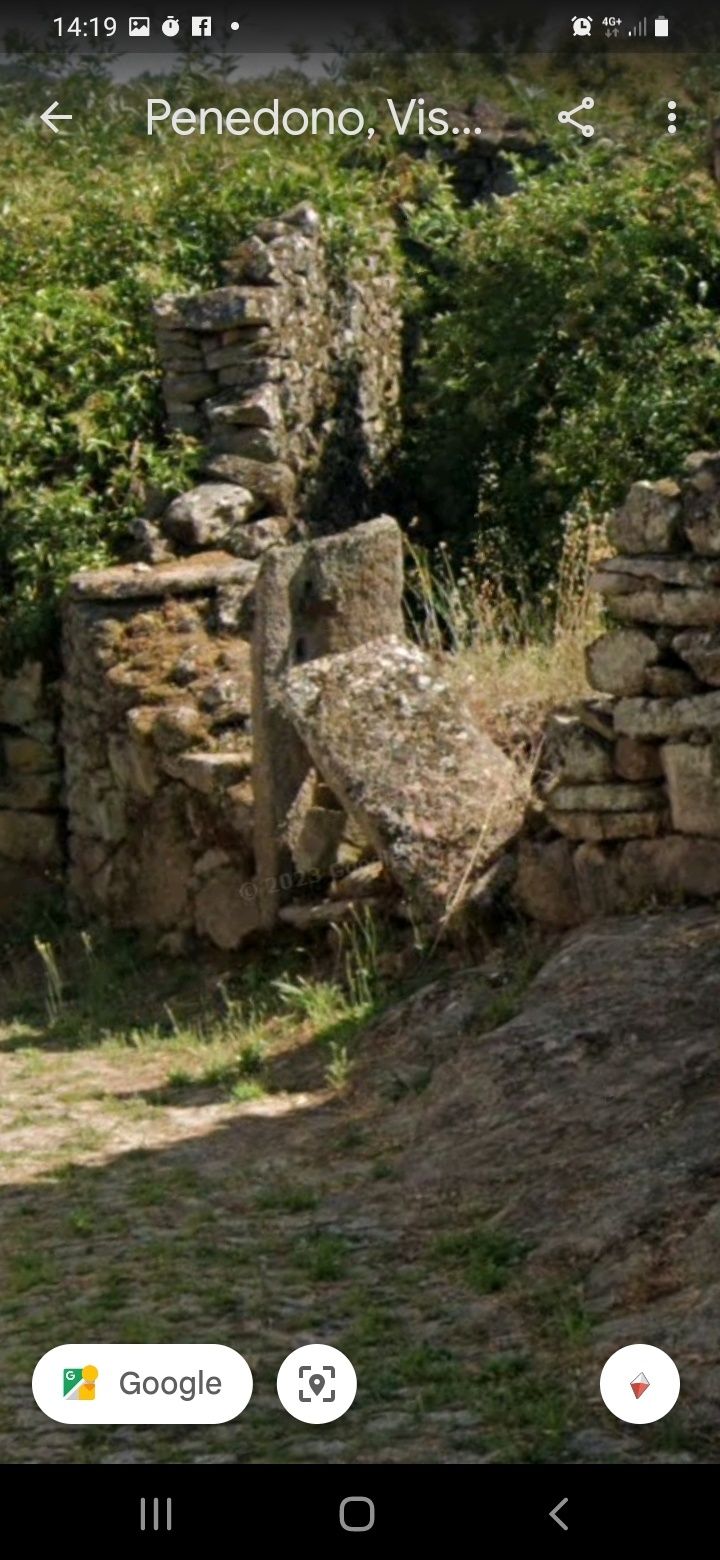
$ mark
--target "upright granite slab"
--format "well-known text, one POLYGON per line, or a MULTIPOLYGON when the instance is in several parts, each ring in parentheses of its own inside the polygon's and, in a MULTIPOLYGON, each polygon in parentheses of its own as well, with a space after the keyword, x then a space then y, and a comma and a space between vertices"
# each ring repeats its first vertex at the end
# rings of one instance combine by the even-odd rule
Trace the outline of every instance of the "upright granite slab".
POLYGON ((482 869, 518 826, 522 810, 515 766, 474 722, 461 695, 420 649, 394 635, 297 666, 288 673, 281 695, 282 706, 321 774, 424 921, 441 928, 460 906, 482 869))
POLYGON ((312 764, 306 745, 287 714, 281 695, 284 679, 294 665, 308 663, 331 652, 351 650, 378 636, 403 633, 402 603, 403 585, 402 536, 396 521, 384 515, 336 536, 318 539, 306 545, 271 551, 262 562, 258 578, 253 639, 253 775, 255 802, 255 854, 262 925, 272 926, 283 895, 283 881, 291 882, 292 864, 286 842, 288 819, 312 764))

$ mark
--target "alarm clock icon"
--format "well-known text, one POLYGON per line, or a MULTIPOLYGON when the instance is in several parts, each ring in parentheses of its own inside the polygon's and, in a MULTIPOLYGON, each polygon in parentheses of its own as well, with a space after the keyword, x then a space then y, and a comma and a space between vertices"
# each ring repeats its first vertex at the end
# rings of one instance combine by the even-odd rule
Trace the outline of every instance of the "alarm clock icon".
POLYGON ((161 28, 163 34, 169 37, 174 37, 180 32, 180 25, 178 19, 172 16, 168 16, 161 28))

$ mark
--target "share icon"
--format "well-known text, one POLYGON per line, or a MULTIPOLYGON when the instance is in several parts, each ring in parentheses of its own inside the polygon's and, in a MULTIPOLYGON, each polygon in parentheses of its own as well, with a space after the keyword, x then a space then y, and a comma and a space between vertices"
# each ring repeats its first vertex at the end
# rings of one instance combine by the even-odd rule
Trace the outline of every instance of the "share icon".
POLYGON ((560 124, 572 125, 576 128, 587 138, 594 136, 594 126, 577 120, 573 116, 582 111, 588 111, 594 108, 594 98, 587 96, 576 106, 569 110, 563 110, 558 113, 558 120, 560 124))

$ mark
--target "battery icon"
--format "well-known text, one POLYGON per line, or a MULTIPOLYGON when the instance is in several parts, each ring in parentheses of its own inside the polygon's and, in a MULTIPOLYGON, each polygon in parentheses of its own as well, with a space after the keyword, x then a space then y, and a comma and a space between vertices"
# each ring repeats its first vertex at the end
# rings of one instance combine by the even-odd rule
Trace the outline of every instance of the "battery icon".
POLYGON ((667 18, 663 16, 655 17, 654 26, 654 31, 655 37, 668 37, 669 33, 669 22, 667 18))

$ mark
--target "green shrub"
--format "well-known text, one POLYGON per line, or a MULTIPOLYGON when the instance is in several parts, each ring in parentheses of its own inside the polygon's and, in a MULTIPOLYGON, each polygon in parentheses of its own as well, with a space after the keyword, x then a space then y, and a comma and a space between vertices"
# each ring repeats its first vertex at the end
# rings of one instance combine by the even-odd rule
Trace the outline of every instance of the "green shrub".
POLYGON ((568 155, 523 182, 517 196, 460 215, 444 189, 412 216, 411 233, 423 246, 423 265, 433 262, 431 291, 417 289, 415 307, 421 346, 410 402, 413 437, 407 470, 434 531, 466 553, 484 532, 511 571, 528 570, 536 582, 548 576, 556 559, 565 512, 598 515, 619 500, 631 480, 671 473, 690 449, 719 442, 720 414, 717 310, 720 303, 720 244, 716 200, 688 153, 680 164, 652 143, 642 162, 621 146, 568 155))
POLYGON ((50 139, 30 119, 19 124, 0 112, 4 159, 0 267, 0 659, 6 663, 53 643, 59 594, 74 569, 111 562, 127 543, 131 518, 152 512, 193 482, 200 458, 193 441, 166 437, 150 313, 151 300, 164 290, 218 284, 221 258, 266 215, 276 215, 304 198, 314 200, 325 215, 333 255, 346 255, 374 243, 377 183, 369 169, 344 165, 340 150, 331 143, 263 145, 212 139, 189 142, 144 137, 139 107, 144 90, 137 86, 104 101, 101 113, 85 115, 71 136, 50 139))
POLYGON ((406 258, 405 438, 398 512, 422 518, 425 538, 445 538, 461 556, 476 550, 499 558, 512 584, 520 570, 533 586, 551 578, 565 516, 597 518, 637 476, 669 473, 691 448, 719 442, 717 312, 720 301, 720 238, 715 190, 704 169, 706 86, 702 63, 688 67, 685 88, 704 111, 687 115, 670 151, 657 122, 663 89, 643 60, 641 81, 613 66, 605 86, 614 139, 576 145, 557 125, 555 106, 578 86, 539 59, 479 70, 477 59, 410 57, 399 34, 394 51, 338 60, 335 80, 312 84, 291 74, 229 86, 221 80, 140 81, 118 90, 102 72, 71 72, 62 82, 63 103, 78 109, 71 136, 50 137, 37 125, 35 77, 8 90, 0 119, 3 153, 0 260, 0 662, 53 645, 59 596, 70 572, 122 556, 133 517, 154 512, 195 479, 200 455, 192 441, 166 437, 149 310, 160 291, 214 285, 227 251, 260 220, 307 198, 319 206, 335 262, 387 245, 388 222, 394 219, 406 258), (187 102, 260 102, 275 94, 337 104, 415 92, 419 78, 447 104, 481 93, 527 113, 549 136, 555 161, 519 165, 516 197, 464 210, 435 162, 414 162, 406 143, 385 132, 371 142, 147 138, 142 109, 148 92, 187 102))

